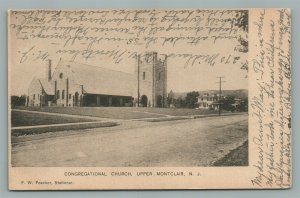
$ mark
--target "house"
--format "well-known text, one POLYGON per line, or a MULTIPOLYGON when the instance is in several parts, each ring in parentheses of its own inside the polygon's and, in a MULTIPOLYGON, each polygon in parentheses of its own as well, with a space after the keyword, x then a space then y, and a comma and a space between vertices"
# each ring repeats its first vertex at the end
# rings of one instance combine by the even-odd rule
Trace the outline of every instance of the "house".
POLYGON ((199 106, 198 109, 203 109, 218 110, 220 105, 219 101, 224 98, 224 96, 219 94, 218 94, 211 92, 213 93, 206 93, 198 97, 198 101, 197 102, 199 106))
POLYGON ((66 61, 61 59, 52 73, 52 63, 50 59, 48 62, 46 76, 44 79, 38 78, 33 79, 29 86, 26 104, 28 106, 60 106, 64 107, 87 106, 133 106, 135 101, 136 106, 149 107, 165 107, 167 96, 167 66, 166 57, 162 58, 158 56, 156 52, 147 52, 142 56, 136 56, 135 66, 135 70, 134 74, 117 71, 98 66, 93 66, 72 61, 66 61))

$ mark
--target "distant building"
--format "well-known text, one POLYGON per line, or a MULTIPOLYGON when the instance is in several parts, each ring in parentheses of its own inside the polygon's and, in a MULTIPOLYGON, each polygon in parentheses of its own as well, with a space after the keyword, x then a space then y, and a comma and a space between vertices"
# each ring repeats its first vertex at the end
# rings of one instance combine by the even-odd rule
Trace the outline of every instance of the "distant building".
POLYGON ((147 52, 144 56, 137 56, 134 75, 97 66, 92 66, 71 61, 60 60, 53 73, 51 60, 49 60, 47 67, 46 79, 36 78, 33 79, 29 86, 26 101, 26 106, 60 106, 64 107, 85 106, 133 106, 133 101, 137 101, 137 106, 150 107, 164 107, 167 99, 167 65, 166 58, 159 58, 156 52, 147 52))
POLYGON ((220 105, 219 101, 224 98, 224 96, 219 94, 211 93, 206 93, 204 94, 199 96, 198 98, 198 102, 197 102, 199 106, 198 108, 201 109, 207 109, 214 110, 218 110, 220 105))

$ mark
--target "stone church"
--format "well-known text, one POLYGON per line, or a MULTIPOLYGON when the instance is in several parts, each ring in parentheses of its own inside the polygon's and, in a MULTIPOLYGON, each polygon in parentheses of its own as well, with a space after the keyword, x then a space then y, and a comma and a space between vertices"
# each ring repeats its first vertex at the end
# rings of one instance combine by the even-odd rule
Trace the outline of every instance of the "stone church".
POLYGON ((152 107, 165 107, 167 99, 167 58, 157 54, 157 52, 147 52, 136 57, 134 74, 130 74, 105 68, 100 66, 92 66, 71 61, 60 60, 54 71, 52 73, 52 61, 48 60, 46 79, 34 78, 29 85, 26 101, 26 106, 44 106, 79 107, 83 106, 87 107, 106 106, 129 106, 152 107))

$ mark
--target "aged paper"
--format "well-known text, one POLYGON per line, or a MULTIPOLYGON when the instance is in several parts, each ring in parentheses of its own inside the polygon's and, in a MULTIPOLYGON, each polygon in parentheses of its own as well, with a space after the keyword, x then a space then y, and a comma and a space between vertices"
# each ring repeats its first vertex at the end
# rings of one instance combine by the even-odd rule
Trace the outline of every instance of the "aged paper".
POLYGON ((9 140, 9 190, 63 190, 98 189, 194 189, 291 188, 291 183, 291 32, 291 13, 289 9, 243 9, 235 10, 167 9, 132 10, 126 9, 108 10, 10 10, 8 14, 9 140))

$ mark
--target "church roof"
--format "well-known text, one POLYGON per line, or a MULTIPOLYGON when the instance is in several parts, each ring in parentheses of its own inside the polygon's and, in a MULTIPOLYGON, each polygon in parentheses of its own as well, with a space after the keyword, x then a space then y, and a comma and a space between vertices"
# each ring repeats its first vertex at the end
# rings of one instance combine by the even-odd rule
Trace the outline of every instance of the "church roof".
POLYGON ((113 70, 98 66, 93 66, 75 62, 71 61, 61 61, 60 63, 70 68, 73 73, 75 80, 78 84, 83 85, 83 88, 86 93, 92 94, 114 95, 119 96, 133 96, 134 87, 135 87, 134 79, 134 75, 127 73, 113 70))
POLYGON ((40 78, 38 79, 42 87, 48 96, 49 95, 54 95, 54 89, 53 87, 48 80, 40 78))

